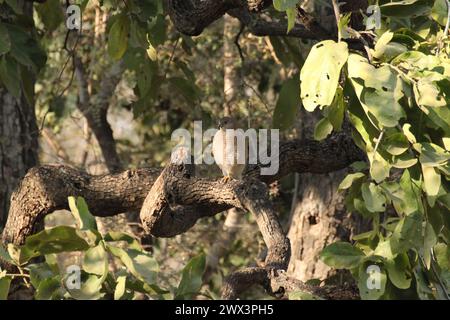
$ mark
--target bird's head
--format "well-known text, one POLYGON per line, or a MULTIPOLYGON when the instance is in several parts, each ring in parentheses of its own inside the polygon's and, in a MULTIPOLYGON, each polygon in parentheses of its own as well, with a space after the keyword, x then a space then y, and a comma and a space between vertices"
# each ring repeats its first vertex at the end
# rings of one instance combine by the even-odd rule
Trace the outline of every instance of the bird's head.
POLYGON ((219 129, 225 129, 223 130, 230 129, 236 129, 236 122, 234 118, 230 117, 222 117, 224 118, 220 119, 218 125, 219 129))

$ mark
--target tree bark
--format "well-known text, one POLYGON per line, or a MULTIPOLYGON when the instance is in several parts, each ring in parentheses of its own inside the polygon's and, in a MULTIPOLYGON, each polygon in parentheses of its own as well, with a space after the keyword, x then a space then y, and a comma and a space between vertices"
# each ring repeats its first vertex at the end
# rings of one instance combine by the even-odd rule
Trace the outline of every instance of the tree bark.
MULTIPOLYGON (((324 280, 334 275, 334 271, 319 259, 320 253, 324 247, 338 240, 350 240, 350 236, 355 229, 361 229, 360 220, 353 217, 346 211, 344 203, 344 194, 338 191, 338 186, 347 173, 347 169, 322 174, 306 173, 300 174, 297 187, 297 194, 293 195, 298 198, 291 213, 288 236, 291 240, 292 246, 292 256, 288 270, 289 274, 298 279, 304 281, 315 279, 324 280)), ((306 138, 311 136, 315 125, 320 118, 318 113, 312 114, 302 110, 298 129, 300 134, 300 138, 306 138)))
MULTIPOLYGON (((10 203, 10 198, 12 193, 16 188, 19 182, 29 169, 38 164, 38 141, 39 131, 36 124, 34 98, 32 104, 29 103, 22 92, 20 98, 16 98, 9 93, 5 88, 0 86, 0 232, 7 220, 10 203)), ((32 3, 23 3, 22 6, 25 15, 32 15, 32 3)), ((31 80, 34 88, 34 79, 31 80)))
POLYGON ((0 190, 0 229, 5 225, 8 215, 11 194, 16 188, 20 180, 27 172, 32 167, 38 165, 38 157, 37 153, 38 147, 38 130, 34 110, 34 106, 29 105, 23 96, 19 99, 14 97, 4 89, 0 87, 0 190))

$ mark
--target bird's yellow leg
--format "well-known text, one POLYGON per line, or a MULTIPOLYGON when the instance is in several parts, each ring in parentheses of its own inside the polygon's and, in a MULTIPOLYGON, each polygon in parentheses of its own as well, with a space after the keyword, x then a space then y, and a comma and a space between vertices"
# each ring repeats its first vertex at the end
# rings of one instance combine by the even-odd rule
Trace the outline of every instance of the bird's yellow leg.
POLYGON ((229 175, 227 175, 225 176, 221 179, 222 184, 223 183, 228 183, 231 179, 232 181, 232 177, 229 175))

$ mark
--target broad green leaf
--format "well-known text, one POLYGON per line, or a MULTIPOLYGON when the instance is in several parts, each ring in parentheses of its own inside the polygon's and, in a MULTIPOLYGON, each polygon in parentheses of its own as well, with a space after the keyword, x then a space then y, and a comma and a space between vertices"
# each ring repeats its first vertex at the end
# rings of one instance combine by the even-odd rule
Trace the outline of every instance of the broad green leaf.
POLYGON ((101 299, 105 294, 101 292, 102 288, 102 285, 106 277, 102 276, 92 275, 88 275, 84 282, 82 279, 81 288, 79 289, 72 289, 68 290, 72 298, 79 300, 96 300, 101 299))
POLYGON ((329 245, 323 249, 320 255, 321 260, 326 264, 331 267, 338 268, 343 268, 350 269, 358 266, 364 257, 364 253, 359 249, 346 242, 336 242, 329 245))
POLYGON ((11 282, 11 278, 9 277, 0 277, 0 300, 7 300, 8 295, 10 287, 11 282))
POLYGON ((195 83, 191 83, 191 82, 184 78, 178 77, 174 77, 169 79, 169 81, 173 88, 181 94, 187 101, 191 103, 195 103, 197 101, 199 94, 199 90, 195 83))
POLYGON ((394 254, 392 252, 391 245, 389 240, 383 240, 385 241, 380 241, 375 249, 373 254, 376 256, 378 256, 382 257, 386 259, 392 259, 394 258, 394 254))
POLYGON ((11 47, 11 41, 9 35, 8 30, 4 24, 0 23, 0 55, 2 55, 9 52, 11 47))
POLYGON ((1 245, 0 246, 0 261, 3 260, 12 264, 13 260, 7 250, 1 245))
POLYGON ((98 276, 103 276, 108 273, 108 256, 103 243, 101 241, 96 247, 90 248, 85 252, 83 260, 82 265, 83 270, 91 274, 100 275, 98 276))
POLYGON ((388 177, 389 177, 390 170, 390 166, 388 162, 382 157, 380 156, 378 152, 377 152, 372 162, 371 163, 370 169, 370 173, 373 179, 378 183, 379 183, 388 177))
POLYGON ((418 105, 424 106, 435 107, 442 107, 446 106, 446 101, 435 82, 429 81, 426 79, 420 79, 415 85, 414 87, 416 95, 416 100, 418 105))
POLYGON ((50 278, 56 275, 47 263, 35 263, 37 264, 32 264, 26 267, 29 271, 30 277, 30 281, 34 288, 38 288, 41 282, 46 279, 50 278))
POLYGON ((294 76, 296 77, 286 80, 282 85, 274 112, 273 119, 273 127, 281 130, 285 130, 291 127, 294 123, 296 119, 297 112, 300 104, 300 98, 299 83, 298 76, 294 76))
POLYGON ((119 300, 124 296, 126 287, 126 281, 127 277, 125 276, 119 276, 117 279, 117 281, 114 293, 114 300, 119 300))
POLYGON ((382 35, 378 40, 375 45, 373 56, 376 58, 381 58, 384 54, 385 53, 387 44, 392 40, 394 34, 391 32, 389 31, 384 32, 382 35))
POLYGON ((383 141, 384 148, 385 146, 386 151, 393 155, 399 155, 403 153, 409 148, 409 144, 408 140, 404 134, 400 133, 395 133, 393 134, 388 136, 384 142, 383 141))
POLYGON ((400 155, 393 157, 393 159, 391 163, 394 168, 405 169, 411 167, 417 163, 418 161, 419 160, 409 153, 404 153, 400 155))
POLYGON ((63 9, 59 0, 46 0, 46 1, 35 6, 35 8, 40 18, 44 24, 46 29, 51 32, 55 30, 64 20, 64 14, 63 9))
POLYGON ((122 58, 128 47, 128 39, 129 35, 130 21, 127 15, 122 14, 116 18, 113 24, 110 29, 108 37, 108 53, 114 60, 118 60, 122 58))
POLYGON ((50 300, 56 295, 57 295, 61 288, 62 282, 61 284, 61 279, 59 275, 51 277, 47 278, 46 278, 41 281, 36 289, 35 298, 37 300, 50 300))
POLYGON ((146 252, 140 251, 133 249, 124 249, 113 246, 107 244, 106 249, 112 254, 121 260, 121 261, 126 267, 128 271, 138 279, 145 282, 149 284, 155 284, 157 274, 159 270, 158 264, 155 259, 146 252))
POLYGON ((406 289, 410 288, 411 284, 412 276, 410 269, 408 257, 406 254, 400 254, 393 259, 388 259, 384 262, 388 273, 389 279, 397 288, 402 289, 406 289))
POLYGON ((0 81, 13 96, 20 99, 21 88, 20 81, 20 75, 19 68, 16 62, 12 59, 7 56, 3 56, 0 61, 0 81))
POLYGON ((137 239, 130 235, 122 232, 115 231, 111 231, 104 235, 104 241, 110 242, 123 241, 127 242, 129 248, 139 250, 141 250, 141 247, 137 239))
POLYGON ((182 270, 182 276, 179 284, 175 294, 175 299, 187 299, 191 298, 198 293, 203 283, 202 277, 205 270, 206 262, 206 257, 203 253, 191 259, 182 270))
POLYGON ((428 271, 431 267, 432 252, 433 248, 437 242, 437 237, 432 225, 428 222, 426 222, 425 229, 424 239, 423 250, 423 258, 428 271))
POLYGON ((47 254, 54 253, 77 251, 84 251, 89 248, 89 244, 82 238, 80 231, 72 227, 66 226, 58 226, 56 227, 44 230, 27 238, 24 245, 21 249, 20 256, 20 261, 25 262, 34 257, 47 254))
POLYGON ((314 132, 314 139, 319 141, 325 139, 333 130, 333 126, 327 118, 323 118, 317 123, 314 132))
POLYGON ((434 196, 438 195, 439 189, 441 185, 441 175, 437 172, 435 168, 427 166, 422 165, 422 169, 424 182, 424 190, 427 194, 429 196, 434 196))
POLYGON ((409 142, 413 144, 417 142, 417 141, 414 135, 411 131, 411 124, 407 123, 405 123, 402 128, 402 130, 404 134, 407 138, 409 142))
POLYGON ((437 262, 440 268, 444 270, 450 271, 450 246, 447 245, 443 243, 439 243, 435 245, 434 250, 437 262))
POLYGON ((404 0, 398 1, 390 2, 380 5, 382 15, 396 17, 405 17, 426 15, 431 11, 431 7, 427 5, 425 1, 417 0, 404 0))
POLYGON ((362 93, 361 101, 367 106, 369 112, 374 115, 378 122, 382 125, 386 127, 395 127, 398 123, 400 119, 405 117, 406 115, 402 107, 398 102, 398 101, 395 97, 391 92, 368 90, 362 93))
POLYGON ((279 11, 285 11, 290 8, 294 8, 295 6, 299 1, 297 0, 274 0, 273 3, 274 8, 279 11))
POLYGON ((385 210, 386 199, 382 192, 381 188, 373 183, 364 183, 361 188, 362 195, 365 204, 367 208, 370 212, 384 212, 385 210))
POLYGON ((288 33, 294 28, 296 20, 297 10, 294 8, 288 8, 286 11, 288 23, 287 32, 288 33))
POLYGON ((411 178, 411 176, 409 170, 405 170, 401 178, 400 179, 400 185, 404 193, 403 200, 405 207, 403 211, 401 213, 408 215, 418 210, 419 209, 418 202, 418 198, 413 189, 413 184, 411 178))
POLYGON ((444 0, 436 0, 434 3, 430 16, 437 22, 442 26, 445 26, 447 22, 448 16, 448 10, 447 5, 448 1, 444 0))
POLYGON ((365 263, 360 266, 359 271, 358 286, 361 299, 366 300, 376 300, 380 298, 384 294, 386 286, 387 278, 385 270, 381 267, 374 264, 369 264, 365 263))
POLYGON ((337 43, 331 40, 326 40, 315 45, 310 52, 301 71, 300 77, 301 97, 306 110, 312 112, 318 107, 325 106, 329 106, 333 101, 341 72, 342 68, 347 61, 348 55, 348 48, 345 42, 337 43))
POLYGON ((340 190, 344 190, 350 188, 354 181, 355 181, 364 177, 365 177, 365 174, 360 172, 358 172, 356 173, 348 174, 340 184, 339 187, 340 190))
POLYGON ((422 215, 416 211, 403 218, 401 218, 394 231, 392 235, 391 243, 391 247, 394 254, 407 252, 409 249, 422 247, 423 243, 422 228, 422 215))
POLYGON ((338 87, 336 93, 335 97, 331 106, 325 109, 325 113, 327 118, 329 121, 333 126, 334 130, 338 131, 341 129, 344 118, 345 107, 345 103, 343 95, 343 91, 342 88, 338 87))
POLYGON ((95 218, 89 211, 88 207, 85 201, 82 197, 74 198, 76 197, 69 197, 68 200, 70 209, 74 217, 76 218, 81 230, 97 230, 97 226, 95 218))
POLYGON ((158 14, 154 20, 151 27, 150 28, 150 32, 148 33, 149 37, 149 40, 152 46, 157 46, 161 45, 165 42, 166 38, 166 29, 165 16, 161 14, 158 14))
POLYGON ((419 143, 412 145, 420 154, 419 160, 423 166, 432 167, 436 167, 444 164, 450 160, 450 153, 436 144, 424 142, 425 143, 419 143))

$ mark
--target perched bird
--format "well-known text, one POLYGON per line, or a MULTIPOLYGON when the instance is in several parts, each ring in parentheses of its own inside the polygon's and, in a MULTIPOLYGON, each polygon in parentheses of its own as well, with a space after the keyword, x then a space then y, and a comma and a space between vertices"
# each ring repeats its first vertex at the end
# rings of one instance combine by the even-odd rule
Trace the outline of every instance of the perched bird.
MULTIPOLYGON (((238 146, 236 135, 234 130, 238 129, 235 119, 228 117, 224 117, 219 122, 219 129, 213 139, 212 151, 216 163, 221 169, 224 176, 223 180, 226 182, 232 179, 242 179, 242 173, 246 165, 246 148, 244 147, 242 151, 238 146)), ((245 141, 243 141, 244 145, 245 146, 245 141)))

